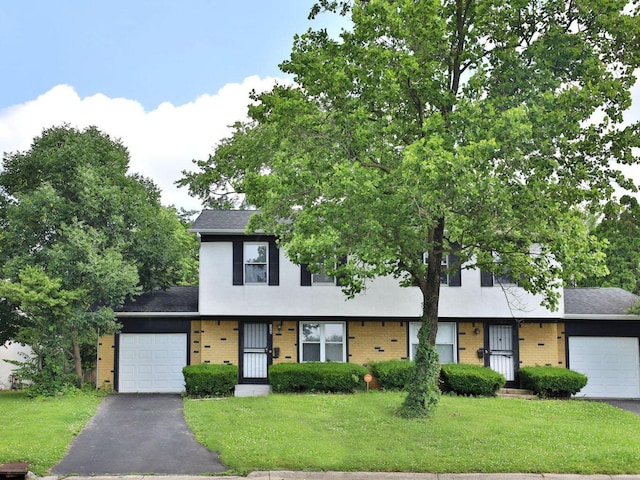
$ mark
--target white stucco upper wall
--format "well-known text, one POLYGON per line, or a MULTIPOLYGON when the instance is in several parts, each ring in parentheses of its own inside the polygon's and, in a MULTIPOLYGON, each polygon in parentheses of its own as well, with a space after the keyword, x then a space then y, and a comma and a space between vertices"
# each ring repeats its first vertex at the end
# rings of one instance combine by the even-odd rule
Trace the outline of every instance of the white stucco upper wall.
POLYGON ((3 345, 0 345, 0 390, 5 390, 11 388, 10 376, 17 367, 14 364, 3 361, 5 360, 19 361, 21 362, 25 361, 24 355, 31 355, 32 351, 30 347, 17 343, 8 342, 3 345))
MULTIPOLYGON (((300 286, 300 268, 285 257, 283 250, 279 249, 280 279, 278 286, 258 285, 233 286, 232 281, 232 242, 202 242, 200 252, 200 286, 199 307, 201 315, 301 316, 410 317, 418 317, 421 312, 421 293, 417 287, 403 288, 392 277, 381 277, 367 283, 366 291, 348 300, 339 287, 324 285, 300 286)), ((439 317, 488 318, 557 318, 563 315, 561 300, 559 311, 552 312, 540 306, 541 297, 532 296, 519 287, 480 287, 480 270, 462 270, 462 287, 441 286, 439 317)))

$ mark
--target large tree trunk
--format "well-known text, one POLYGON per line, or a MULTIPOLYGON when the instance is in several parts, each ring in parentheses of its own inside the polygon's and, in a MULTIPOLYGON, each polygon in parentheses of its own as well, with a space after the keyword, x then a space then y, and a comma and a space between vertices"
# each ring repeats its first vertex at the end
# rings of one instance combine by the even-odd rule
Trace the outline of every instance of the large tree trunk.
POLYGON ((72 338, 73 356, 75 372, 79 378, 79 382, 82 386, 83 381, 82 358, 81 360, 80 346, 76 338, 72 338))
POLYGON ((435 343, 437 332, 438 312, 440 285, 441 263, 443 253, 441 248, 444 235, 444 219, 441 219, 433 230, 428 253, 428 262, 426 275, 418 281, 423 297, 421 325, 418 335, 418 345, 415 357, 415 366, 407 386, 407 395, 398 413, 402 416, 411 418, 422 417, 429 415, 437 405, 440 399, 439 381, 440 365, 435 343))

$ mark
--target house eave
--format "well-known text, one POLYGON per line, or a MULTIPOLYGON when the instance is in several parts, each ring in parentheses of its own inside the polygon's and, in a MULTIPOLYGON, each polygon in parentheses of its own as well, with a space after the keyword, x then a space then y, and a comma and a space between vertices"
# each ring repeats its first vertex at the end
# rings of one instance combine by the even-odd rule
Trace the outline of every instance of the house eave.
POLYGON ((169 317, 173 318, 178 317, 199 317, 201 313, 197 312, 116 312, 115 316, 119 318, 121 317, 125 317, 129 318, 134 317, 169 317))
POLYGON ((614 314, 565 314, 564 316, 565 320, 599 320, 622 321, 636 321, 640 320, 640 315, 620 314, 612 315, 614 314))
POLYGON ((213 235, 218 235, 239 234, 246 234, 246 229, 195 229, 189 228, 188 231, 202 234, 213 235))

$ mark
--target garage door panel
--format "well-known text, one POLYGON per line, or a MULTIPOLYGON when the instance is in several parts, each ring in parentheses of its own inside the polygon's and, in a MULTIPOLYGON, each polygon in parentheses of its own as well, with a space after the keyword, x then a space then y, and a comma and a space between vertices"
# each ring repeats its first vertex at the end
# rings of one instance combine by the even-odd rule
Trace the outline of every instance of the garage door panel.
POLYGON ((577 395, 598 398, 640 398, 640 351, 638 338, 632 337, 569 337, 569 358, 570 368, 588 376, 588 385, 577 395))
POLYGON ((125 393, 142 392, 149 393, 153 392, 176 393, 184 391, 184 381, 181 369, 186 365, 187 351, 187 334, 121 334, 119 345, 119 391, 125 393))

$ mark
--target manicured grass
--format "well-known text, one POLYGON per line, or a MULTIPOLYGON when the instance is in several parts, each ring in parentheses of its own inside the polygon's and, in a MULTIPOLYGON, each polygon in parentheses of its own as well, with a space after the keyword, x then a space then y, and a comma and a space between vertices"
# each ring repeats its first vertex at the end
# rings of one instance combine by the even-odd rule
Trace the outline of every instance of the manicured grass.
POLYGON ((81 393, 52 398, 41 398, 31 399, 21 392, 0 392, 0 463, 29 462, 31 471, 40 476, 44 475, 63 458, 73 438, 93 415, 101 398, 92 393, 81 393))
POLYGON ((483 398, 444 397, 432 419, 406 420, 393 416, 403 397, 400 393, 371 392, 354 395, 274 395, 252 398, 228 398, 217 400, 185 400, 185 415, 198 440, 212 450, 219 451, 224 462, 240 474, 256 470, 412 471, 417 472, 484 472, 571 473, 640 473, 640 416, 601 403, 582 401, 550 401, 483 398))

